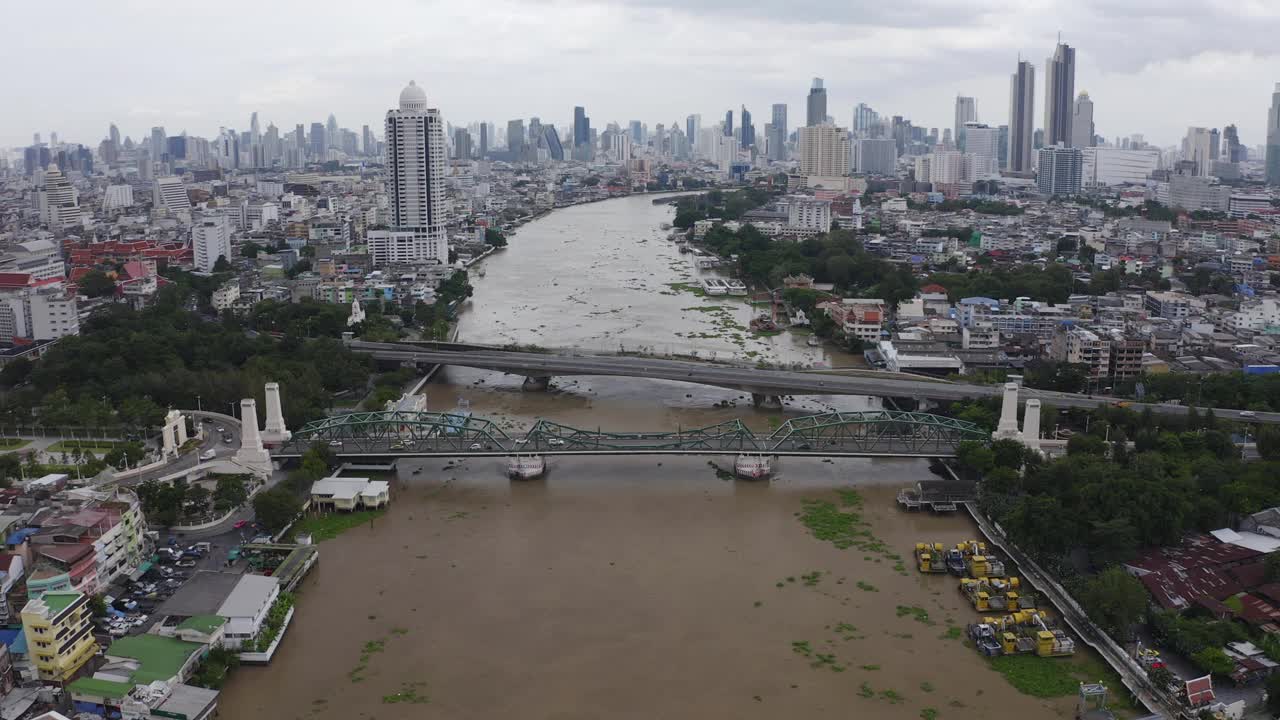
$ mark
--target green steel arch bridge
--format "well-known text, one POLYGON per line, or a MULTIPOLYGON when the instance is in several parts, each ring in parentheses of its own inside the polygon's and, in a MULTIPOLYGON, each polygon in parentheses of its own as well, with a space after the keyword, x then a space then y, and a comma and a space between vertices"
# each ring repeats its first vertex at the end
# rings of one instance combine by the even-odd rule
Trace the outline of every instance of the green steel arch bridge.
POLYGON ((274 458, 298 458, 315 443, 327 444, 335 455, 348 459, 369 458, 476 456, 506 456, 516 454, 595 455, 662 454, 741 454, 889 457, 953 457, 961 441, 990 442, 990 434, 973 423, 926 413, 878 410, 857 412, 835 412, 792 418, 769 434, 755 433, 738 418, 707 427, 641 432, 613 432, 602 429, 579 428, 539 419, 523 436, 512 437, 490 419, 464 414, 404 411, 359 412, 329 417, 306 424, 287 442, 271 451, 274 458))

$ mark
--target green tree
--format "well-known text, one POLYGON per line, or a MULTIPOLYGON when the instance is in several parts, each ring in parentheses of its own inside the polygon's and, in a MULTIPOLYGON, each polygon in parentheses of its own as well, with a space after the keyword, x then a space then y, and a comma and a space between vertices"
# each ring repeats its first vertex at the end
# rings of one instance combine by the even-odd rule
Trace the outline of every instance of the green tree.
POLYGON ((301 509, 301 503, 296 495, 289 489, 283 486, 277 486, 258 493, 254 498, 252 503, 257 521, 273 534, 283 529, 297 516, 301 509))
POLYGON ((114 293, 117 283, 103 271, 94 269, 82 277, 78 284, 79 293, 91 298, 103 297, 114 293))
POLYGON ((1027 447, 1017 440, 1004 439, 991 442, 991 448, 994 458, 995 467, 1008 468, 1016 471, 1020 470, 1023 464, 1027 447))
POLYGON ((245 475, 218 475, 213 495, 213 499, 216 511, 223 513, 227 512, 244 504, 248 497, 248 489, 245 482, 245 475))
POLYGON ((200 515, 207 511, 211 493, 206 487, 199 485, 195 485, 190 488, 186 497, 186 509, 189 515, 200 515))
POLYGON ((1086 581, 1079 595, 1080 603, 1093 621, 1109 634, 1121 641, 1128 641, 1132 626, 1142 619, 1149 601, 1149 597, 1142 583, 1119 567, 1111 567, 1086 581))
POLYGON ((7 387, 13 387, 26 380, 30 374, 34 366, 30 360, 24 357, 19 357, 5 364, 0 371, 0 385, 7 387))
POLYGON ((243 258, 255 259, 264 250, 261 246, 252 241, 245 241, 240 247, 240 253, 243 258))
POLYGON ((1218 677, 1228 677, 1235 668, 1235 664, 1220 647, 1207 647, 1192 655, 1190 659, 1199 669, 1218 677))
POLYGON ((1265 560, 1265 577, 1268 582, 1280 582, 1280 553, 1273 552, 1266 555, 1265 560))
POLYGON ((107 616, 107 606, 104 595, 99 593, 90 596, 89 603, 93 618, 99 618, 107 616))
POLYGON ((484 235, 484 239, 486 244, 499 248, 507 246, 507 240, 502 231, 492 227, 486 227, 484 235))
POLYGON ((225 255, 220 255, 213 266, 212 271, 214 274, 227 273, 233 271, 233 267, 226 257, 225 255))

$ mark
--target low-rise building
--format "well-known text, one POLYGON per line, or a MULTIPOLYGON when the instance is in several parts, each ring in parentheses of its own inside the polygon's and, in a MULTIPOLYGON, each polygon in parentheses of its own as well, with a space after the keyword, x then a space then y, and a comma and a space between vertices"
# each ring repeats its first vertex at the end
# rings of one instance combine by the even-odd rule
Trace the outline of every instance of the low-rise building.
POLYGON ((819 309, 824 310, 849 339, 855 338, 867 343, 874 343, 880 340, 884 322, 884 303, 883 299, 863 298, 844 298, 838 302, 834 301, 820 304, 819 309))
POLYGON ((42 681, 60 683, 68 682, 95 654, 98 648, 92 633, 92 611, 86 594, 77 592, 47 592, 42 597, 30 600, 23 609, 21 615, 29 653, 42 681))
POLYGON ((374 509, 384 507, 389 501, 389 484, 385 481, 376 481, 364 478, 339 477, 335 476, 315 481, 310 491, 312 506, 321 509, 351 511, 361 509, 374 509))

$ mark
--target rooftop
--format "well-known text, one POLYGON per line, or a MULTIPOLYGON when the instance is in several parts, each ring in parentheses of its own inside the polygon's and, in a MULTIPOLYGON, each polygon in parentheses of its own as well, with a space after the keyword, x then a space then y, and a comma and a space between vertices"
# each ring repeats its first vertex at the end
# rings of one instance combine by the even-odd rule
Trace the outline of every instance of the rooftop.
POLYGON ((143 634, 115 639, 105 653, 109 657, 133 659, 139 664, 129 679, 137 684, 148 684, 157 680, 166 682, 178 675, 193 653, 200 652, 207 646, 200 643, 189 642, 157 635, 143 634))
POLYGON ((189 617, 204 615, 217 615, 219 609, 231 593, 240 579, 241 574, 210 571, 198 571, 162 605, 157 610, 157 614, 162 615, 189 617))
POLYGON ((268 596, 277 591, 279 584, 278 578, 252 574, 240 575, 240 580, 218 610, 217 615, 228 618, 237 617, 252 617, 256 615, 267 601, 268 596))
POLYGON ((197 615, 186 619, 176 627, 180 630, 193 630, 208 635, 226 623, 226 620, 222 617, 214 615, 197 615))

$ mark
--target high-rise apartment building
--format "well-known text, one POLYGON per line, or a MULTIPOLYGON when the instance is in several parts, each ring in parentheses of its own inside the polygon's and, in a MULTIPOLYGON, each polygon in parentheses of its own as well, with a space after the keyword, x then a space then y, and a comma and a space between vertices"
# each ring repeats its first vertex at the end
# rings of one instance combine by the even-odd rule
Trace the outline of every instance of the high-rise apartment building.
POLYGON ((1246 154, 1244 146, 1240 143, 1238 129, 1233 123, 1224 127, 1222 135, 1222 139, 1225 146, 1223 159, 1228 162, 1233 163, 1243 162, 1246 158, 1246 154))
POLYGON ((1083 175, 1083 154, 1081 149, 1066 147, 1063 143, 1049 147, 1041 148, 1038 152, 1037 175, 1037 184, 1040 193, 1049 196, 1074 196, 1080 193, 1083 175))
POLYGON ((966 151, 966 123, 977 121, 975 98, 957 95, 955 102, 954 134, 953 138, 958 150, 966 151))
POLYGON ((525 128, 523 119, 517 119, 508 121, 507 130, 507 144, 509 152, 513 161, 523 160, 525 136, 525 128))
POLYGON ((175 176, 166 176, 155 179, 153 186, 153 206, 157 208, 163 208, 171 214, 177 214, 191 211, 192 207, 188 193, 181 177, 175 176))
POLYGON ((335 116, 331 113, 328 117, 325 126, 325 136, 327 143, 326 148, 334 148, 339 147, 338 143, 339 127, 335 116))
POLYGON ((827 115, 827 95, 822 78, 814 77, 812 83, 811 88, 807 97, 806 126, 815 126, 825 124, 827 115))
POLYGON ((998 172, 1000 131, 983 123, 975 122, 966 122, 963 128, 966 140, 966 153, 974 156, 974 172, 978 178, 998 172))
POLYGON ((892 176, 896 173, 897 157, 897 150, 895 141, 891 138, 860 138, 854 141, 854 166, 855 172, 863 174, 886 175, 892 176))
POLYGON ((166 150, 166 136, 164 127, 157 126, 151 129, 149 144, 149 148, 153 161, 160 161, 166 150))
POLYGON ((56 165, 50 165, 42 178, 37 178, 36 191, 41 220, 51 231, 58 232, 83 224, 82 218, 75 189, 56 165))
POLYGON ((1136 149, 1127 149, 1112 147, 1093 147, 1083 149, 1083 184, 1109 186, 1129 184, 1144 185, 1148 178, 1159 166, 1160 152, 1156 150, 1136 149))
POLYGON ((745 148, 751 147, 755 145, 755 128, 752 119, 751 113, 746 109, 744 104, 740 111, 741 137, 741 146, 745 148))
POLYGON ((1266 180, 1269 185, 1280 185, 1280 82, 1276 82, 1269 111, 1266 132, 1266 180))
POLYGON ((732 110, 726 111, 724 121, 722 125, 722 131, 725 136, 734 136, 734 127, 733 114, 732 110))
MULTIPOLYGON (((425 92, 412 81, 400 94, 399 107, 388 111, 386 117, 386 168, 392 229, 368 232, 367 238, 370 254, 375 264, 436 262, 442 264, 448 261, 446 202, 444 183, 446 159, 443 121, 437 109, 429 108, 425 92)), ((523 138, 523 127, 517 138, 523 138)))
POLYGON ((212 273, 219 257, 231 261, 230 224, 225 215, 216 214, 202 217, 193 225, 192 232, 193 264, 197 272, 212 273))
POLYGON ((464 128, 456 128, 454 132, 454 155, 455 159, 464 160, 470 159, 471 155, 471 141, 469 132, 464 128))
POLYGON ((1053 56, 1046 59, 1045 72, 1045 119, 1043 128, 1045 132, 1044 146, 1062 144, 1069 147, 1072 142, 1072 122, 1073 102, 1075 98, 1074 86, 1075 74, 1075 49, 1064 43, 1058 43, 1053 56))
POLYGON ((801 173, 805 175, 822 176, 839 176, 848 174, 851 160, 849 140, 846 129, 829 125, 805 126, 799 129, 798 155, 801 173))
POLYGON ((1195 163, 1196 170, 1195 174, 1202 177, 1208 177, 1212 172, 1211 134, 1209 128, 1199 127, 1189 127, 1183 143, 1183 159, 1195 163))
POLYGON ((865 103, 860 103, 853 109, 853 115, 852 130, 855 136, 859 138, 864 138, 873 137, 874 130, 879 123, 879 117, 878 113, 865 103))
POLYGON ((1095 146, 1095 129, 1093 120, 1094 106, 1087 92, 1081 92, 1074 102, 1071 122, 1072 132, 1071 146, 1083 149, 1095 146))
POLYGON ((1035 128, 1033 113, 1035 82, 1035 67, 1029 62, 1020 60, 1011 78, 1009 122, 1009 141, 1007 155, 1007 169, 1013 172, 1025 173, 1030 172, 1033 166, 1033 136, 1035 128))

